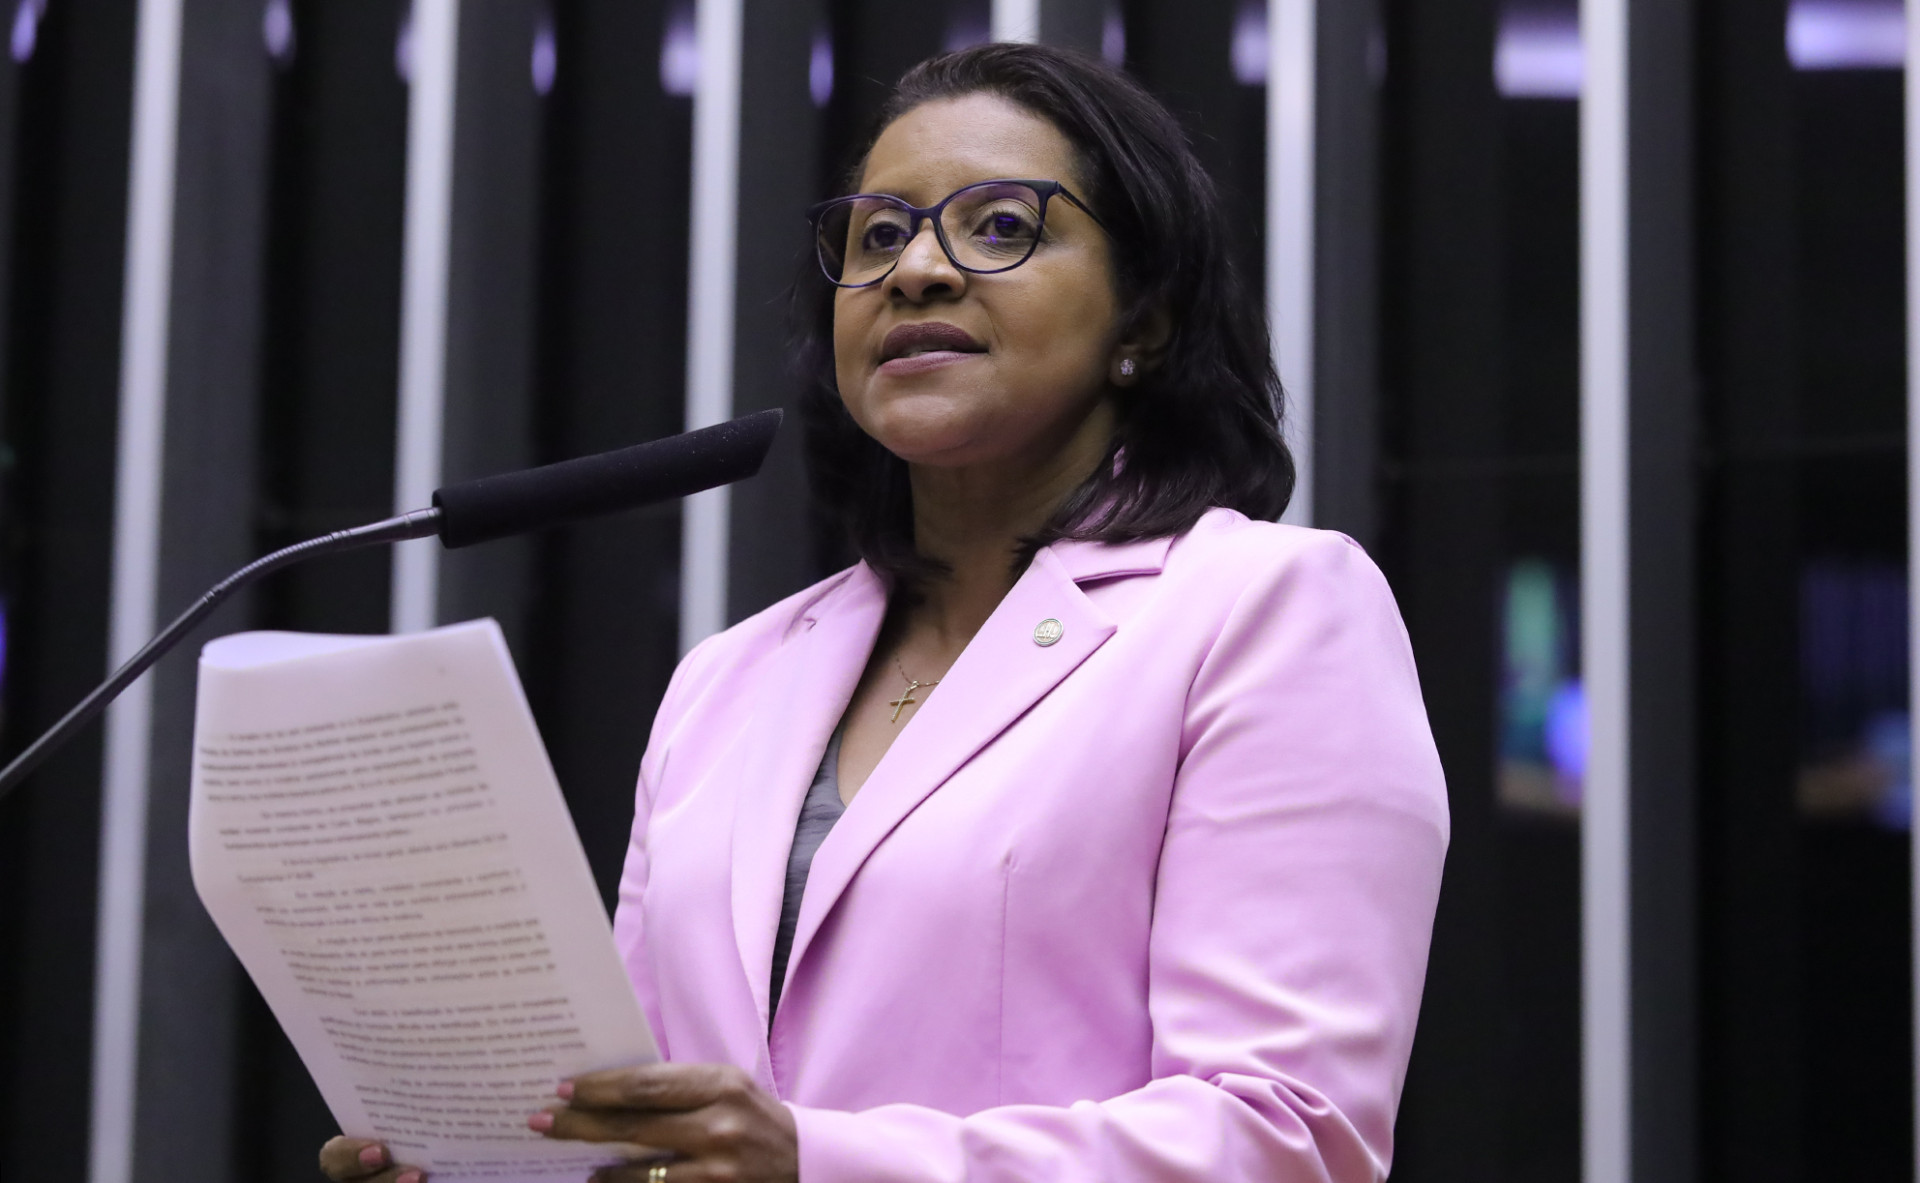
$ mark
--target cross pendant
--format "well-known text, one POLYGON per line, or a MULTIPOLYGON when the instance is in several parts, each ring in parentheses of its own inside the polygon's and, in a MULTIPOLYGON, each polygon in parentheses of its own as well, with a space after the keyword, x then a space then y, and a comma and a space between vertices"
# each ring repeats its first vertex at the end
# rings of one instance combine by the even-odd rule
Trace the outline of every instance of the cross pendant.
POLYGON ((910 680, 907 688, 899 698, 889 701, 888 705, 895 707, 889 722, 897 723, 899 715, 906 705, 915 705, 917 700, 912 697, 914 691, 922 684, 915 680, 910 680))

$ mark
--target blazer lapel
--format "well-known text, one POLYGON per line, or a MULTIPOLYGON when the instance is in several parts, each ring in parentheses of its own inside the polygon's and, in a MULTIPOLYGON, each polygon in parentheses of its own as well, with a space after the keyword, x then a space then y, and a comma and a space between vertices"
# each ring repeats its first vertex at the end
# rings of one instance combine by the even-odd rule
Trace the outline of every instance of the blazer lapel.
MULTIPOLYGON (((1075 582, 1075 572, 1050 548, 1042 550, 892 745, 820 847, 811 867, 787 971, 789 983, 813 935, 869 854, 904 817, 978 751, 1051 690, 1112 635, 1116 626, 1099 613, 1075 582), (1058 639, 1047 645, 1035 640, 1053 635, 1053 629, 1037 632, 1045 621, 1058 622, 1058 639)), ((842 711, 851 694, 840 698, 842 711)))
POLYGON ((869 657, 885 612, 886 596, 878 578, 864 566, 795 622, 792 633, 759 674, 750 724, 733 771, 734 814, 731 842, 731 909, 737 944, 764 1037, 768 1025, 771 962, 784 891, 786 866, 801 806, 835 726, 842 717, 869 657))

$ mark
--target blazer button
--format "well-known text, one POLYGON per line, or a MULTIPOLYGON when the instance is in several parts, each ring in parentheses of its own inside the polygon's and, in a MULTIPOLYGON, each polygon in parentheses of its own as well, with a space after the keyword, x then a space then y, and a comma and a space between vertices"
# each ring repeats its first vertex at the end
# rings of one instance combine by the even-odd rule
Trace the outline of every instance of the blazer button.
POLYGON ((1064 634, 1064 628, 1056 618, 1047 618, 1040 622, 1034 629, 1033 638, 1036 644, 1043 647, 1051 646, 1061 640, 1064 634))

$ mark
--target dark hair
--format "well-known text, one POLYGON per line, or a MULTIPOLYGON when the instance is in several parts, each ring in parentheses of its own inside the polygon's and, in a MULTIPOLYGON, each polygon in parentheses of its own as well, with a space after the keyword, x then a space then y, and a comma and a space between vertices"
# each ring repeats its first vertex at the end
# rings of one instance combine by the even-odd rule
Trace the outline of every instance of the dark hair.
MULTIPOLYGON (((1280 430, 1280 390, 1263 313, 1236 265, 1220 197, 1174 116, 1137 82, 1097 58, 1036 45, 997 43, 935 56, 909 70, 884 105, 843 186, 856 186, 868 153, 888 124, 923 103, 983 92, 1001 96, 1050 121, 1075 148, 1082 193, 1111 236, 1123 325, 1135 326, 1161 308, 1173 316, 1173 334, 1162 359, 1133 386, 1115 391, 1116 431, 1108 456, 1036 534, 1023 540, 1017 562, 1022 568, 1038 548, 1064 538, 1117 542, 1180 534, 1212 506, 1232 507, 1254 518, 1276 518, 1290 500, 1296 471, 1280 430)), ((907 465, 866 434, 849 415, 837 392, 832 344, 832 288, 814 271, 815 303, 804 330, 801 358, 810 378, 801 405, 811 483, 822 508, 841 522, 856 553, 899 590, 942 570, 915 550, 907 465)))

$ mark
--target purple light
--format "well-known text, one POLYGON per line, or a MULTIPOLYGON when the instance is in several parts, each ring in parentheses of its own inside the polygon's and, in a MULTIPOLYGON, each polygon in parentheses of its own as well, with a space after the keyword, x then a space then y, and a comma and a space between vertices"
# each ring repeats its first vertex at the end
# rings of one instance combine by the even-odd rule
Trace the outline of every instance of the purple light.
POLYGON ((1577 13, 1554 13, 1508 9, 1501 14, 1494 53, 1494 72, 1497 91, 1505 98, 1578 99, 1584 76, 1584 56, 1577 13))
POLYGON ((413 12, 410 4, 400 21, 395 43, 395 67, 398 77, 405 83, 410 84, 412 80, 413 52, 414 35, 413 30, 413 12))
POLYGON ((530 67, 532 83, 535 92, 542 97, 550 95, 557 76, 557 43, 551 15, 543 13, 536 24, 532 45, 530 67))
POLYGON ((11 30, 10 45, 11 56, 16 63, 25 63, 31 58, 37 45, 38 26, 44 14, 45 0, 19 0, 11 30))
POLYGON ((682 97, 692 97, 697 89, 699 73, 699 49, 693 13, 690 7, 675 7, 669 16, 662 42, 660 65, 661 85, 666 94, 682 97))
POLYGON ((268 56, 276 65, 285 66, 292 62, 295 46, 295 26, 290 0, 268 0, 262 15, 262 38, 268 56))
POLYGON ((1109 6, 1104 15, 1102 28, 1101 49, 1103 58, 1109 63, 1116 66, 1124 66, 1126 54, 1126 34, 1124 17, 1118 8, 1109 6))
POLYGON ((988 20, 977 14, 964 12, 954 17, 949 26, 943 46, 945 51, 952 52, 987 43, 992 40, 991 26, 988 20))
POLYGON ((1906 33, 1904 7, 1900 0, 1793 0, 1789 7, 1786 31, 1786 49, 1791 64, 1798 70, 1898 69, 1904 66, 1906 33))
POLYGON ((834 62, 832 41, 829 33, 824 29, 816 32, 811 44, 809 64, 809 83, 810 95, 816 108, 825 108, 831 100, 834 86, 834 62))
POLYGON ((1262 87, 1268 80, 1269 33, 1266 4, 1257 3, 1242 3, 1235 13, 1231 44, 1231 60, 1234 77, 1239 84, 1262 87))

